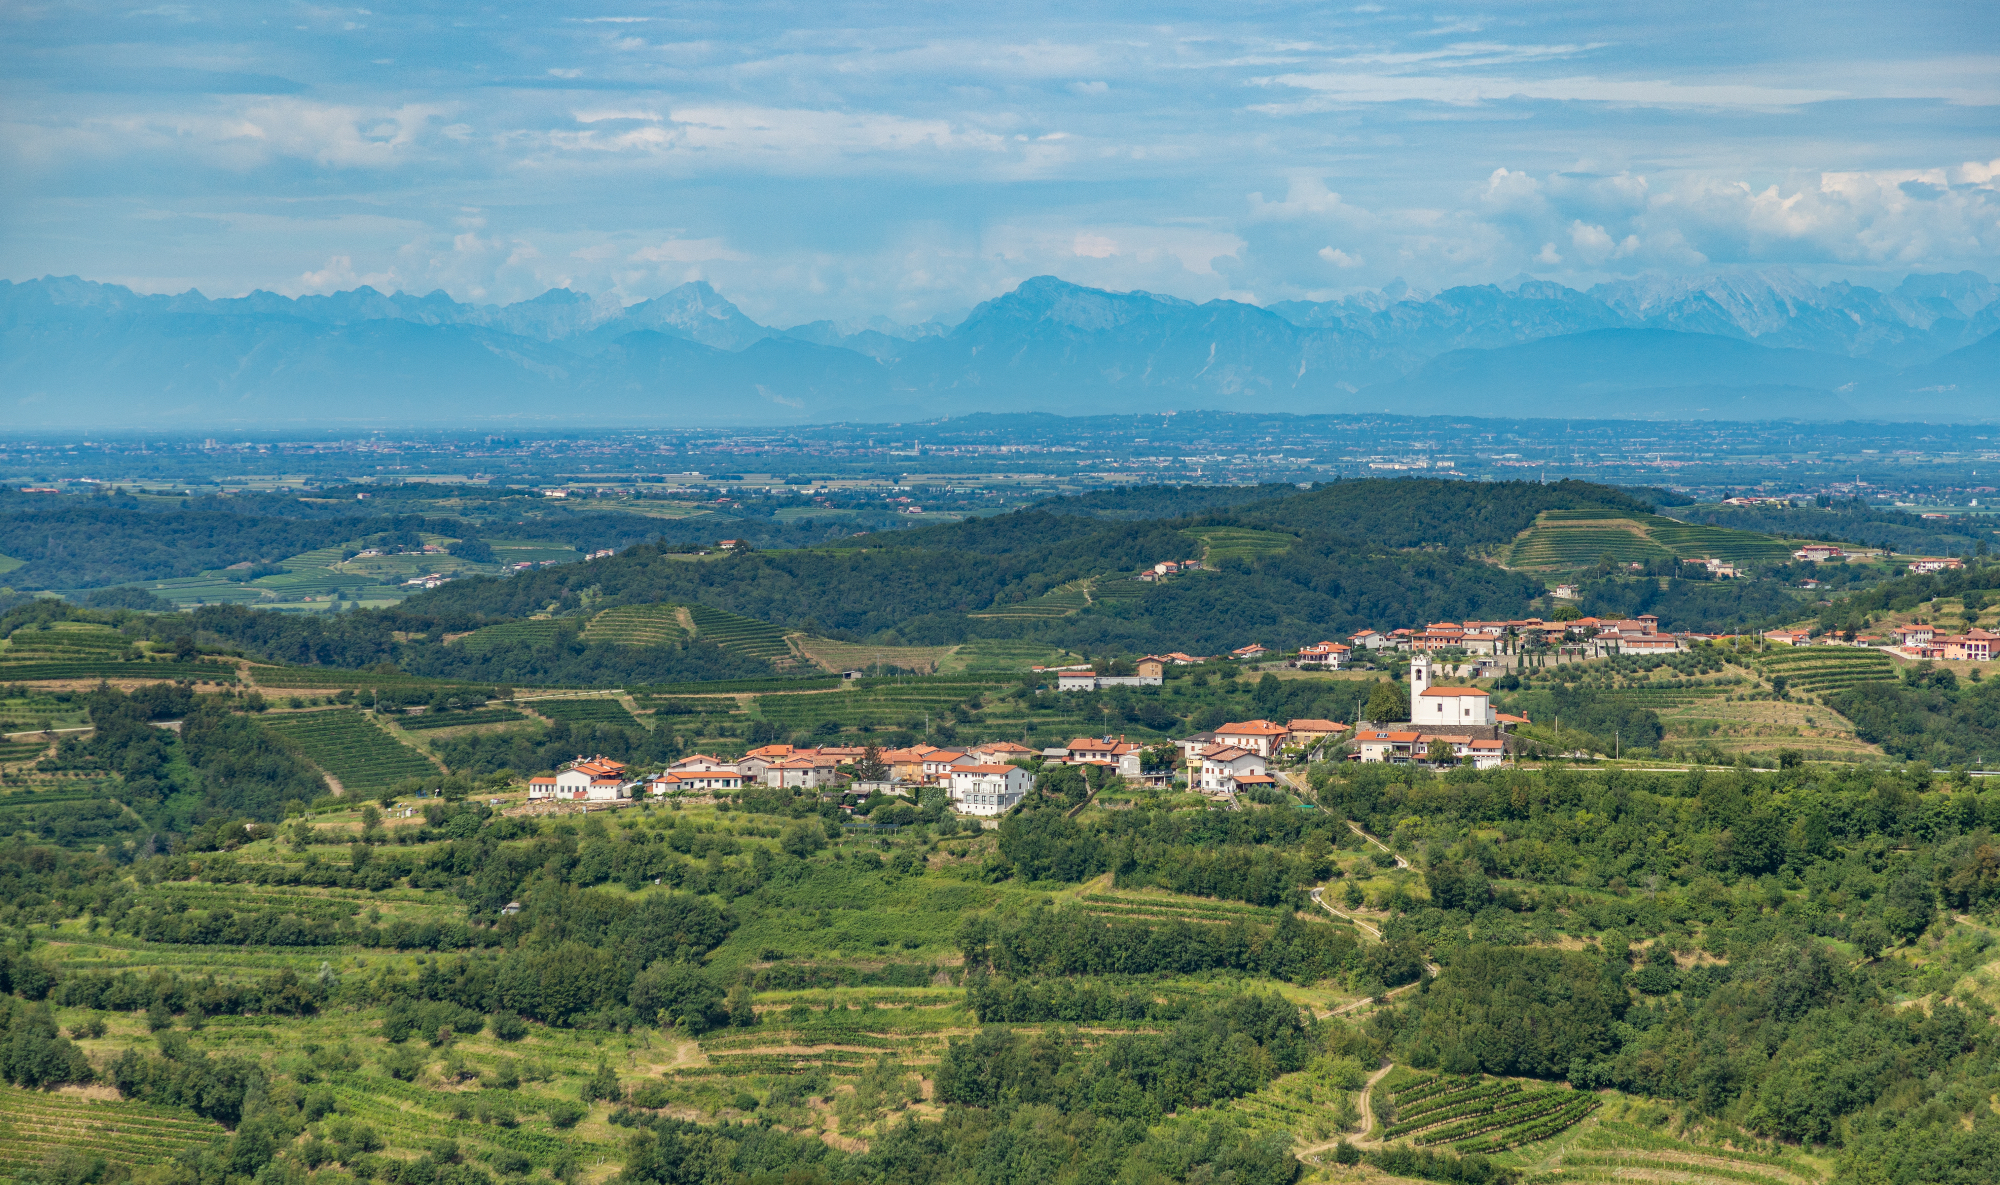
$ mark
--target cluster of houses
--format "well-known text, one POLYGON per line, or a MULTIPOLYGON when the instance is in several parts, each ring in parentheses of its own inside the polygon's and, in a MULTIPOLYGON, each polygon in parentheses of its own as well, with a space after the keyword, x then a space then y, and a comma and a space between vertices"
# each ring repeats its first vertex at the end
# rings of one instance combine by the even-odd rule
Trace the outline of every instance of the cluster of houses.
MULTIPOLYGON (((1956 635, 1939 633, 1933 626, 1920 624, 1896 628, 1891 633, 1895 647, 1910 658, 1982 662, 1991 660, 2000 641, 2000 635, 1976 627, 1956 635)), ((1889 640, 1874 636, 1856 637, 1856 644, 1884 645, 1889 640)))
POLYGON ((1427 653, 1454 650, 1476 657, 1496 657, 1525 647, 1581 643, 1592 657, 1621 653, 1668 653, 1687 648, 1692 635, 1660 632, 1657 615, 1644 614, 1628 619, 1585 617, 1567 621, 1548 621, 1538 618, 1508 620, 1431 623, 1421 628, 1400 628, 1384 632, 1371 629, 1354 632, 1346 644, 1328 641, 1300 648, 1294 665, 1339 669, 1345 667, 1357 650, 1388 650, 1427 653))
POLYGON ((1136 578, 1141 581, 1155 581, 1182 573, 1202 570, 1204 566, 1199 560, 1187 560, 1183 561, 1164 561, 1138 573, 1136 578))
POLYGON ((841 746, 809 748, 767 744, 733 760, 698 753, 676 760, 663 771, 644 777, 632 777, 624 764, 602 757, 578 758, 554 774, 530 779, 529 801, 615 802, 737 792, 751 786, 827 792, 941 788, 961 814, 998 815, 1019 804, 1033 787, 1034 775, 1016 761, 1031 757, 1080 764, 1106 764, 1138 776, 1137 745, 1078 738, 1067 749, 1037 751, 1013 742, 993 742, 956 750, 923 745, 877 752, 884 769, 881 782, 856 782, 852 775, 868 755, 865 748, 841 746))
POLYGON ((1147 759, 1154 752, 1121 736, 1074 737, 1064 746, 1036 750, 1007 740, 951 749, 924 744, 875 752, 880 770, 863 771, 869 750, 853 746, 797 747, 779 744, 759 747, 734 760, 696 753, 673 762, 665 771, 633 778, 623 764, 603 757, 577 758, 555 774, 530 779, 529 802, 616 803, 644 799, 737 792, 754 785, 830 794, 943 790, 956 812, 996 817, 1019 805, 1036 786, 1030 763, 1100 768, 1129 782, 1167 787, 1184 767, 1190 788, 1219 800, 1278 783, 1270 765, 1287 750, 1307 754, 1333 740, 1352 740, 1351 761, 1403 763, 1432 760, 1442 742, 1455 759, 1483 769, 1499 764, 1505 756, 1505 728, 1519 719, 1496 714, 1486 690, 1433 684, 1430 656, 1420 652, 1411 665, 1412 720, 1405 726, 1355 728, 1330 720, 1298 719, 1282 724, 1262 719, 1231 723, 1175 742, 1179 763, 1147 759), (879 781, 859 780, 862 772, 872 772, 879 781))

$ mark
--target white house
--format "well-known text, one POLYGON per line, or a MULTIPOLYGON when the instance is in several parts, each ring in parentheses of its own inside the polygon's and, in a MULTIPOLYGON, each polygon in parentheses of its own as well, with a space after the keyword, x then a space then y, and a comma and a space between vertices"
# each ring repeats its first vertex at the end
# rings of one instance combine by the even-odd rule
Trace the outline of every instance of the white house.
POLYGON ((680 773, 667 772, 648 779, 647 788, 652 796, 657 797, 688 792, 703 793, 741 790, 743 783, 742 775, 730 769, 680 773))
POLYGON ((1349 646, 1329 641, 1323 641, 1318 644, 1300 647, 1296 660, 1298 667, 1318 666, 1328 669, 1343 669, 1347 664, 1351 651, 1349 646))
POLYGON ((1112 686, 1160 686, 1163 682, 1163 673, 1158 663, 1148 661, 1139 664, 1139 674, 1126 676, 1101 675, 1089 670, 1067 671, 1061 672, 1058 677, 1058 690, 1063 692, 1076 691, 1093 691, 1112 686))
POLYGON ((1431 684, 1431 666, 1428 654, 1419 653, 1411 664, 1412 724, 1418 726, 1492 725, 1496 723, 1489 693, 1474 687, 1438 687, 1431 684))
POLYGON ((957 810, 970 815, 997 816, 1019 804, 1033 787, 1035 778, 1020 766, 996 764, 977 764, 957 767, 950 772, 948 795, 957 810))
POLYGON ((591 801, 613 801, 629 797, 630 787, 625 778, 625 765, 599 756, 588 760, 580 758, 553 776, 530 778, 529 800, 555 799, 591 801))
POLYGON ((1257 753, 1230 745, 1216 745, 1199 754, 1200 768, 1197 778, 1197 788, 1206 794, 1225 796, 1235 793, 1241 778, 1266 775, 1267 771, 1266 759, 1257 753))

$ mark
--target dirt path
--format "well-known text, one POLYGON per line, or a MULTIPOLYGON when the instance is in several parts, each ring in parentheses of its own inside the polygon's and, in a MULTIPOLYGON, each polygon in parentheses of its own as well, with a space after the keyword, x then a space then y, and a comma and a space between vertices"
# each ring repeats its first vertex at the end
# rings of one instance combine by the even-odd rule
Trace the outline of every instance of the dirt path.
POLYGON ((1372 1104, 1372 1090, 1394 1067, 1394 1062, 1384 1062, 1366 1081, 1357 1099, 1357 1106, 1362 1116, 1364 1125, 1360 1132, 1351 1135, 1343 1133, 1333 1139, 1301 1149, 1296 1154, 1299 1159, 1316 1165, 1320 1165, 1319 1156, 1345 1140, 1358 1147, 1379 1145, 1381 1141, 1368 1138, 1376 1125, 1372 1104))
POLYGON ((1405 857, 1395 853, 1384 842, 1370 834, 1357 823, 1349 819, 1346 824, 1352 831, 1385 852, 1389 852, 1394 857, 1398 868, 1406 869, 1411 867, 1410 863, 1405 857))

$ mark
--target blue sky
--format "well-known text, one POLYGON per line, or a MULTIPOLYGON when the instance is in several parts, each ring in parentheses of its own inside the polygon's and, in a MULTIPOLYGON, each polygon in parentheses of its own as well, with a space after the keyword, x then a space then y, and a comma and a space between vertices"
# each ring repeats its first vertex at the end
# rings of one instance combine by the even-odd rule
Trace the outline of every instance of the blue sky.
POLYGON ((1580 285, 1615 276, 1785 265, 1813 278, 1892 284, 1908 271, 2000 270, 2000 26, 1990 3, 1375 4, 757 3, 402 4, 375 9, 279 1, 170 4, 44 1, 0 8, 8 49, 0 144, 0 277, 76 274, 154 291, 319 293, 364 284, 485 301, 517 300, 556 285, 641 299, 704 277, 762 322, 953 316, 1035 274, 1202 299, 1321 299, 1402 279, 1423 290, 1534 275, 1580 285))

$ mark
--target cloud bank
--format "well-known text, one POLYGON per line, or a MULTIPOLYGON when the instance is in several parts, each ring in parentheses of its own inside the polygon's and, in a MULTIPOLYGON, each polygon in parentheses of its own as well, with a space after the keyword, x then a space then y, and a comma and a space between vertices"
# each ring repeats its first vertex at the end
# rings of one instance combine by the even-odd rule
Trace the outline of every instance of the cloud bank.
POLYGON ((0 130, 2 276, 80 273, 154 291, 323 293, 360 284, 504 302, 564 284, 636 302, 691 279, 711 279, 763 322, 952 316, 1034 274, 1055 273, 1092 286, 1251 300, 1322 299, 1403 279, 1420 289, 1532 276, 1579 286, 1622 276, 1784 265, 1808 277, 1870 279, 1915 271, 2000 270, 2000 28, 1965 4, 1817 6, 1814 37, 1798 36, 1798 12, 1716 3, 1653 14, 1574 2, 1500 8, 1262 5, 1227 10, 1028 4, 987 11, 847 5, 629 6, 599 14, 509 2, 459 13, 324 7, 275 10, 236 2, 138 11, 85 1, 0 15, 16 60, 0 130))

